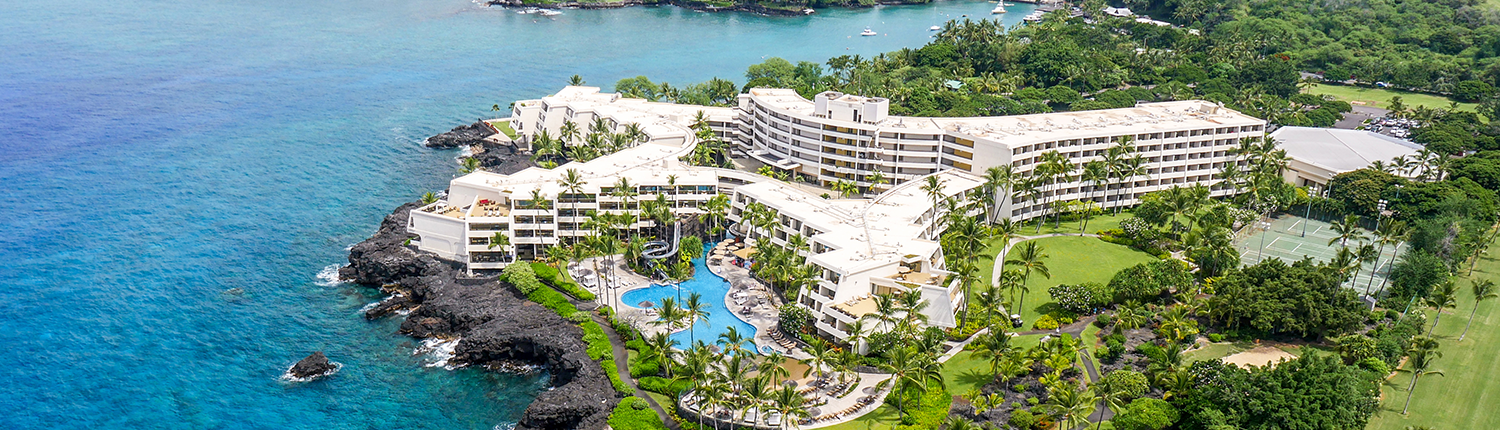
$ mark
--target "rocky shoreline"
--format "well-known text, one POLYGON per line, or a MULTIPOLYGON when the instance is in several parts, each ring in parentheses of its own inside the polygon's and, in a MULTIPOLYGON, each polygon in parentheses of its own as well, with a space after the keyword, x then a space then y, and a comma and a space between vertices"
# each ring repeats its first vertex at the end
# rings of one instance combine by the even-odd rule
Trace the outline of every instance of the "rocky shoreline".
POLYGON ((403 310, 411 310, 400 327, 401 333, 420 338, 460 338, 450 363, 461 366, 504 367, 518 363, 544 366, 550 372, 552 389, 542 392, 528 407, 515 429, 603 429, 617 398, 602 368, 588 357, 580 328, 542 306, 530 301, 515 288, 493 278, 467 279, 455 265, 418 252, 405 244, 410 235, 405 232, 409 212, 418 207, 418 203, 406 203, 386 217, 375 235, 351 248, 348 266, 340 269, 340 279, 382 289, 393 294, 366 313, 367 318, 378 318, 403 310))

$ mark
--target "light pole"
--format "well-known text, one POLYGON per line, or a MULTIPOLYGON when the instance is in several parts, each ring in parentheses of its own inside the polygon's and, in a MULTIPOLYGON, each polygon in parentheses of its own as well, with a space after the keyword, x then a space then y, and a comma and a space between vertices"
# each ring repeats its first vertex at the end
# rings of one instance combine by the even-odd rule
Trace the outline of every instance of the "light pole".
POLYGON ((1306 227, 1310 218, 1310 212, 1315 198, 1319 198, 1320 187, 1315 183, 1310 185, 1309 194, 1309 201, 1307 205, 1305 217, 1302 223, 1303 227, 1301 237, 1305 237, 1307 231, 1306 227))
POLYGON ((1268 234, 1271 223, 1263 221, 1259 223, 1263 229, 1261 242, 1259 251, 1258 252, 1258 256, 1257 263, 1264 261, 1265 238, 1268 234))

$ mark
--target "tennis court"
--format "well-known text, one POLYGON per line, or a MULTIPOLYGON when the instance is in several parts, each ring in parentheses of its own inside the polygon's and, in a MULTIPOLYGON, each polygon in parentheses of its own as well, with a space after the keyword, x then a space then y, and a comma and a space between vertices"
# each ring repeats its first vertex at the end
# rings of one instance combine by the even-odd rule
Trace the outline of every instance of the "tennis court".
MULTIPOLYGON (((1330 227, 1330 223, 1284 214, 1257 223, 1235 239, 1235 246, 1241 252, 1242 265, 1253 265, 1266 258, 1278 258, 1290 264, 1307 256, 1320 263, 1333 259, 1340 247, 1338 243, 1329 246, 1329 241, 1338 236, 1330 227)), ((1378 290, 1391 266, 1396 249, 1388 246, 1379 258, 1379 271, 1372 274, 1370 268, 1374 263, 1365 265, 1352 283, 1346 285, 1363 294, 1378 290)), ((1352 242, 1348 244, 1352 248, 1358 245, 1352 242)), ((1364 231, 1367 236, 1373 235, 1368 231, 1364 231)))

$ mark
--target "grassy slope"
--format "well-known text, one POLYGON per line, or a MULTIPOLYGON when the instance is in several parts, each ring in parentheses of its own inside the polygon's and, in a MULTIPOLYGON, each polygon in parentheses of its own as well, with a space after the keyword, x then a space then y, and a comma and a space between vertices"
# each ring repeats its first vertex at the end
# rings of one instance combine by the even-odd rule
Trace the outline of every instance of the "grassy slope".
POLYGON ((499 121, 495 122, 490 122, 490 124, 494 126, 498 129, 503 133, 512 139, 515 139, 517 136, 509 121, 499 121))
MULTIPOLYGON (((1440 342, 1444 356, 1436 361, 1433 368, 1445 371, 1446 376, 1422 377, 1414 393, 1409 416, 1400 414, 1406 396, 1411 374, 1398 372, 1382 389, 1383 399, 1381 409, 1366 429, 1372 430, 1401 430, 1411 426, 1425 426, 1447 429, 1500 429, 1500 413, 1495 413, 1495 406, 1500 400, 1500 362, 1494 355, 1500 348, 1500 314, 1494 299, 1480 306, 1472 328, 1462 343, 1457 341, 1475 304, 1469 289, 1471 280, 1488 279, 1500 282, 1500 258, 1485 256, 1472 276, 1461 278, 1458 282, 1462 289, 1457 308, 1446 312, 1435 332, 1440 342)), ((1429 319, 1436 315, 1428 308, 1429 319)))
MULTIPOLYGON (((1052 301, 1046 290, 1053 285, 1087 282, 1107 283, 1119 270, 1141 263, 1156 260, 1153 256, 1122 245, 1113 244, 1091 237, 1050 237, 1036 240, 1045 248, 1045 253, 1049 256, 1045 261, 1052 275, 1050 279, 1034 274, 1030 282, 1030 293, 1026 294, 1025 305, 1022 314, 1028 324, 1044 313, 1045 305, 1052 301)), ((1003 245, 996 240, 981 256, 991 262, 1003 245)), ((980 269, 980 278, 987 282, 992 276, 993 264, 985 264, 980 269)), ((1091 222, 1090 231, 1095 226, 1091 222)))
MULTIPOLYGON (((1340 100, 1351 102, 1361 102, 1366 106, 1381 108, 1386 108, 1389 100, 1394 96, 1401 96, 1405 105, 1410 106, 1425 106, 1432 109, 1447 108, 1450 102, 1449 98, 1438 95, 1383 89, 1337 85, 1316 85, 1308 90, 1309 93, 1323 95, 1331 95, 1340 100)), ((1459 110, 1474 111, 1478 105, 1472 103, 1459 103, 1459 110)))

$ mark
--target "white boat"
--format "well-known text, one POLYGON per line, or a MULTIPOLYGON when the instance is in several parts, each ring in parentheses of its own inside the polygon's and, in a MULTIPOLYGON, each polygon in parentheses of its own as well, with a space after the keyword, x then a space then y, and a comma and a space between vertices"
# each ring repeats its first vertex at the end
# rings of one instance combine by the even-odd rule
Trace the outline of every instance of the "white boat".
POLYGON ((867 28, 863 30, 860 34, 862 36, 874 36, 878 35, 878 33, 867 27, 867 28))
POLYGON ((929 29, 929 31, 937 31, 941 30, 941 27, 939 26, 931 26, 929 29))
POLYGON ((547 9, 549 10, 543 10, 539 12, 541 15, 546 16, 555 16, 563 14, 561 13, 563 12, 547 9))
POLYGON ((1003 14, 1007 12, 1005 8, 1004 9, 1004 4, 999 4, 1001 5, 997 5, 993 10, 992 8, 991 14, 1003 14))

